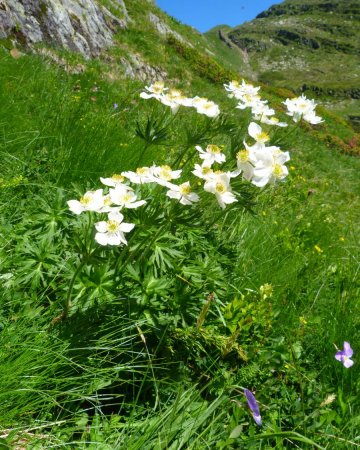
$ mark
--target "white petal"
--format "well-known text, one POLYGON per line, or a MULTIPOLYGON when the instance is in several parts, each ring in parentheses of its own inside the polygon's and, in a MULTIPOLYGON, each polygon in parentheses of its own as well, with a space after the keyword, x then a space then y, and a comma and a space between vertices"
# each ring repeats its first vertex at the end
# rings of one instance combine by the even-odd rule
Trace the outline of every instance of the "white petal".
POLYGON ((101 222, 97 222, 95 225, 96 230, 101 233, 105 233, 107 230, 107 222, 105 221, 99 221, 101 222))
POLYGON ((103 233, 99 232, 100 233, 96 233, 95 238, 96 241, 101 245, 107 245, 108 243, 107 233, 103 233))
POLYGON ((67 203, 71 212, 78 215, 82 213, 85 209, 81 203, 77 200, 68 200, 67 203))
POLYGON ((255 139, 257 135, 261 133, 262 132, 262 128, 257 124, 255 122, 251 122, 249 125, 248 130, 249 135, 255 139))
POLYGON ((135 226, 135 224, 129 223, 121 223, 120 227, 119 225, 119 230, 122 232, 130 232, 135 226))

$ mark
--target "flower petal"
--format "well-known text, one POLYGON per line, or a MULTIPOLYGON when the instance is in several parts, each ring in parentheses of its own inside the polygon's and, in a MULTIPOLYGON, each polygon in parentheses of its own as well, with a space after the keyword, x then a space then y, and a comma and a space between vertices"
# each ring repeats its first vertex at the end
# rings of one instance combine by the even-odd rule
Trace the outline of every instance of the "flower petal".
POLYGON ((349 343, 345 341, 344 344, 344 352, 345 356, 350 357, 352 357, 353 353, 353 351, 349 343))

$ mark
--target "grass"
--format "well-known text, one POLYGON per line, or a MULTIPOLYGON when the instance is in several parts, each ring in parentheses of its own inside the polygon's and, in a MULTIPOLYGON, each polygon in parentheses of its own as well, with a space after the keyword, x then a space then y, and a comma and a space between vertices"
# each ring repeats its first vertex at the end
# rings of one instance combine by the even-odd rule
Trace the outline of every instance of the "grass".
MULTIPOLYGON (((98 177, 155 163, 172 163, 199 142, 224 144, 227 154, 234 154, 243 144, 248 118, 234 107, 234 101, 226 97, 221 82, 199 76, 198 61, 184 57, 172 47, 156 46, 153 31, 141 56, 152 65, 159 59, 173 79, 185 76, 177 85, 189 95, 207 95, 226 111, 224 120, 212 122, 190 110, 181 110, 173 119, 160 104, 138 98, 144 83, 120 77, 110 82, 102 74, 110 68, 104 60, 88 62, 84 74, 69 74, 40 56, 26 55, 16 61, 1 49, 0 80, 1 165, 0 200, 3 213, 0 222, 1 259, 0 346, 1 444, 6 448, 104 448, 154 449, 305 448, 355 449, 358 445, 359 401, 358 345, 359 337, 359 159, 345 147, 357 135, 341 117, 322 109, 326 124, 316 127, 298 126, 291 134, 282 129, 276 133, 282 149, 290 150, 289 177, 282 183, 262 191, 240 184, 244 208, 237 205, 223 213, 204 197, 204 211, 182 208, 167 202, 161 190, 141 190, 149 205, 128 215, 136 225, 127 247, 102 249, 94 243, 92 225, 97 220, 94 215, 76 217, 68 211, 66 201, 100 186, 98 177), (253 421, 242 392, 244 387, 255 391, 265 426, 260 430, 253 421), (348 371, 334 358, 335 345, 340 346, 348 340, 354 348, 355 365, 348 371), (268 283, 273 289, 265 296, 261 287, 268 283)), ((122 32, 127 48, 138 51, 145 45, 143 35, 130 29, 122 32)), ((281 90, 264 86, 261 90, 283 117, 281 90)), ((186 54, 200 54, 191 30, 162 16, 179 32, 183 31, 195 47, 186 54)), ((130 12, 140 20, 144 12, 135 1, 130 12)), ((124 47, 108 51, 115 58, 125 55, 124 47)), ((214 63, 207 55, 200 62, 214 69, 214 63)), ((190 163, 182 161, 184 171, 190 174, 190 163)), ((231 74, 232 67, 226 66, 223 72, 231 74)))

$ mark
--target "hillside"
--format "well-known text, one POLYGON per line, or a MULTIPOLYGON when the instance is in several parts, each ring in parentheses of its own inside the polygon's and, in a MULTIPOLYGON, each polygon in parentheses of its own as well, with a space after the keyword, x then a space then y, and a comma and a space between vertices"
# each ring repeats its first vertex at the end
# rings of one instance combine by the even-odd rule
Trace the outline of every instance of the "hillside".
MULTIPOLYGON (((360 58, 360 2, 356 0, 303 0, 287 0, 280 4, 275 5, 257 16, 257 18, 240 26, 230 29, 212 30, 206 34, 214 43, 216 39, 229 43, 224 51, 228 53, 229 44, 240 49, 243 55, 242 61, 239 65, 239 69, 245 71, 252 78, 275 86, 291 88, 299 92, 303 92, 320 99, 326 104, 355 119, 360 115, 360 80, 359 76, 360 58)), ((237 52, 233 50, 234 58, 238 58, 237 52)))

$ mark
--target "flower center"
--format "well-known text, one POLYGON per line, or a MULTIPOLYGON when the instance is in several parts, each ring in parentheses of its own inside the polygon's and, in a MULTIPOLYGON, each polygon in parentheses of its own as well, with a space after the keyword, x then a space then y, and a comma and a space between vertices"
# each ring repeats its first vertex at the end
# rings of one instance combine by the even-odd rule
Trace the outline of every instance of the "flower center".
POLYGON ((127 203, 131 201, 132 199, 132 195, 128 193, 126 195, 125 193, 122 197, 122 201, 123 203, 127 203))
POLYGON ((256 141, 264 143, 268 141, 269 141, 270 137, 269 136, 266 132, 261 132, 256 135, 256 141))
POLYGON ((187 195, 191 193, 191 189, 190 185, 180 185, 180 189, 179 190, 182 195, 187 195))
POLYGON ((104 206, 108 206, 111 205, 112 202, 111 201, 110 195, 108 195, 104 197, 104 206))
POLYGON ((164 89, 164 83, 162 82, 155 82, 152 87, 152 91, 155 93, 161 93, 164 89))
POLYGON ((223 183, 219 182, 217 182, 215 188, 216 192, 220 194, 225 193, 227 189, 226 190, 226 186, 223 183))
POLYGON ((283 174, 284 173, 281 165, 279 164, 275 164, 273 171, 274 175, 277 177, 281 177, 283 174))
POLYGON ((221 150, 219 146, 213 144, 209 144, 211 145, 208 145, 206 150, 210 153, 217 154, 221 153, 221 150))
POLYGON ((249 151, 245 149, 243 149, 238 152, 236 156, 238 160, 242 161, 243 162, 248 162, 249 160, 249 151))
POLYGON ((85 194, 84 196, 80 198, 80 203, 84 205, 85 205, 85 206, 90 204, 92 200, 92 195, 90 194, 85 194))
POLYGON ((148 172, 148 168, 146 167, 141 167, 143 168, 138 168, 136 169, 136 173, 139 175, 144 175, 148 172))
POLYGON ((109 220, 107 223, 107 228, 109 232, 114 233, 118 230, 120 223, 115 220, 109 220))
POLYGON ((208 174, 212 172, 212 169, 209 167, 206 166, 202 167, 201 173, 204 175, 208 174))
POLYGON ((178 90, 174 89, 171 89, 173 90, 169 91, 168 97, 172 100, 177 99, 183 97, 182 92, 178 90))
POLYGON ((119 174, 113 174, 111 178, 111 180, 115 181, 116 182, 122 183, 125 179, 125 177, 119 174))
POLYGON ((172 170, 170 166, 166 165, 160 167, 159 177, 167 181, 171 181, 172 180, 172 176, 171 174, 172 170))

